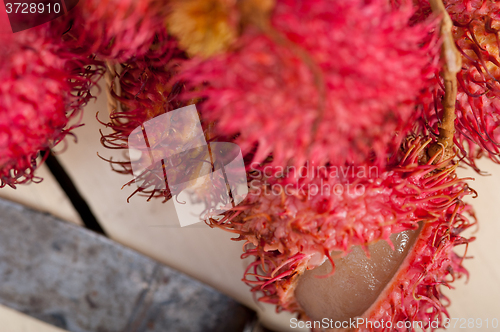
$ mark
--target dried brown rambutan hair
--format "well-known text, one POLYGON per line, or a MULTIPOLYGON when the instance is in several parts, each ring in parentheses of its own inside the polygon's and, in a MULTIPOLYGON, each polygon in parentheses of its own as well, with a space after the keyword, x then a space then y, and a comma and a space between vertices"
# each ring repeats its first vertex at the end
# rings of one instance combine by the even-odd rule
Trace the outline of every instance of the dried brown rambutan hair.
POLYGON ((236 40, 238 27, 238 14, 236 8, 236 1, 232 0, 171 0, 171 10, 166 20, 168 31, 178 38, 180 47, 185 50, 190 56, 199 55, 206 57, 225 51, 236 40))

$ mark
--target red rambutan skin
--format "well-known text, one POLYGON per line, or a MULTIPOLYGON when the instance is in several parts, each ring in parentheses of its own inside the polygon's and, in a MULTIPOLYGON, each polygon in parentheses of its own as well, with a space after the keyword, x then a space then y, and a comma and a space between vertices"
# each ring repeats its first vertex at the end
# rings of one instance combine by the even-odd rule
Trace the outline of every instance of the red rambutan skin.
MULTIPOLYGON (((465 162, 478 171, 475 160, 485 154, 496 163, 500 163, 500 87, 500 58, 499 54, 500 4, 496 1, 461 1, 449 0, 444 3, 454 23, 453 32, 457 47, 462 54, 463 69, 458 75, 458 90, 456 107, 455 136, 454 141, 461 156, 465 162)), ((422 97, 423 109, 423 120, 429 132, 438 136, 437 128, 442 111, 441 99, 444 95, 444 87, 437 71, 434 82, 422 97)), ((418 1, 419 11, 416 21, 426 18, 430 13, 428 1, 418 1)))
MULTIPOLYGON (((312 269, 328 259, 333 263, 329 252, 336 251, 347 252, 352 245, 366 246, 378 240, 387 240, 391 234, 418 227, 418 223, 430 224, 444 227, 462 210, 459 199, 472 192, 462 179, 457 179, 454 171, 457 166, 445 161, 435 164, 430 160, 425 164, 419 164, 430 140, 424 142, 422 138, 408 140, 403 149, 393 160, 387 171, 374 178, 341 178, 325 179, 331 184, 341 184, 346 188, 361 185, 365 188, 363 194, 354 194, 346 190, 341 194, 324 195, 324 193, 312 195, 307 191, 296 190, 293 195, 265 194, 252 189, 248 197, 242 204, 231 211, 220 221, 210 220, 210 226, 219 227, 238 234, 237 240, 245 241, 243 257, 253 256, 257 259, 247 267, 244 281, 252 286, 252 291, 262 293, 260 301, 276 304, 277 309, 303 313, 293 294, 293 289, 299 275, 306 269, 312 269)), ((317 175, 310 183, 318 183, 322 177, 317 175)))
POLYGON ((100 60, 111 60, 122 62, 137 57, 141 57, 147 52, 155 39, 155 35, 166 30, 164 22, 167 11, 167 2, 159 0, 87 0, 79 2, 77 6, 66 15, 54 21, 52 25, 71 25, 71 29, 66 34, 67 47, 86 55, 96 54, 100 60))
POLYGON ((248 28, 237 41, 233 51, 205 60, 195 58, 185 63, 179 79, 185 80, 189 86, 197 88, 183 98, 207 98, 199 107, 204 118, 216 122, 215 130, 218 135, 228 137, 239 135, 236 140, 245 154, 255 150, 254 161, 261 162, 272 153, 274 165, 287 165, 290 161, 295 165, 302 165, 306 160, 317 165, 329 163, 343 165, 346 161, 358 164, 374 158, 383 165, 387 153, 397 149, 409 126, 418 92, 424 86, 428 73, 434 70, 433 60, 439 50, 429 37, 430 24, 418 24, 410 27, 408 21, 413 11, 407 5, 393 11, 385 1, 291 1, 278 1, 272 19, 273 28, 287 41, 282 42, 252 27, 248 28), (318 80, 324 83, 324 95, 318 87, 318 80))
POLYGON ((367 312, 367 317, 372 323, 362 327, 357 331, 388 331, 413 332, 418 330, 413 322, 421 322, 424 330, 433 330, 447 326, 444 318, 450 318, 446 308, 451 301, 441 292, 441 287, 454 288, 450 285, 454 280, 464 276, 468 277, 468 273, 461 263, 465 257, 468 244, 475 238, 465 238, 460 235, 463 231, 475 224, 474 215, 471 206, 457 199, 452 206, 444 210, 437 221, 425 224, 414 247, 407 257, 403 266, 380 296, 378 301, 367 312), (391 321, 394 328, 374 328, 373 323, 383 321, 391 321), (464 256, 460 257, 454 250, 455 246, 466 245, 464 256), (412 324, 398 326, 396 322, 407 322, 412 324), (467 214, 473 218, 472 222, 467 218, 467 214))
MULTIPOLYGON (((101 142, 106 148, 128 150, 128 139, 133 130, 155 117, 187 105, 179 100, 178 95, 183 88, 182 84, 171 79, 178 70, 172 64, 174 59, 184 58, 184 53, 177 48, 177 43, 164 32, 157 35, 156 40, 145 55, 134 60, 120 65, 119 74, 119 94, 115 85, 110 87, 110 96, 119 103, 119 108, 111 112, 109 123, 100 122, 112 131, 109 133, 101 133, 101 142)), ((168 188, 166 190, 157 188, 162 187, 165 181, 152 174, 151 178, 138 179, 145 184, 133 192, 131 196, 138 192, 146 194, 151 197, 162 197, 165 201, 172 197, 168 188)), ((128 157, 123 161, 108 160, 100 157, 110 163, 113 170, 119 173, 133 175, 133 170, 128 157)), ((135 179, 127 183, 128 186, 134 183, 135 179)))
POLYGON ((37 166, 36 159, 40 151, 47 150, 54 146, 66 136, 72 127, 68 125, 68 119, 75 116, 80 109, 91 97, 89 90, 100 75, 100 70, 90 66, 98 63, 90 59, 67 53, 59 36, 49 29, 49 25, 45 24, 16 34, 6 32, 0 35, 0 104, 0 187, 7 185, 15 187, 15 184, 29 182, 35 178, 34 171, 37 166))

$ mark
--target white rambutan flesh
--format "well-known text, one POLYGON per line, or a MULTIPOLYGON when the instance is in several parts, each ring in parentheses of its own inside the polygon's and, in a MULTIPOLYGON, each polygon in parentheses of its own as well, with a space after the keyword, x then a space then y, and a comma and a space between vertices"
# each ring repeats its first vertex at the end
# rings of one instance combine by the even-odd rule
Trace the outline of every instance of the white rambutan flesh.
POLYGON ((363 314, 376 300, 384 288, 390 281, 403 262, 418 235, 418 230, 392 234, 390 238, 392 242, 393 248, 384 239, 368 246, 369 256, 361 246, 354 246, 348 255, 341 257, 341 252, 331 253, 335 263, 335 273, 325 278, 321 276, 328 275, 332 268, 329 261, 314 269, 306 271, 299 279, 295 293, 297 300, 308 316, 313 320, 331 319, 335 321, 347 321, 363 314))

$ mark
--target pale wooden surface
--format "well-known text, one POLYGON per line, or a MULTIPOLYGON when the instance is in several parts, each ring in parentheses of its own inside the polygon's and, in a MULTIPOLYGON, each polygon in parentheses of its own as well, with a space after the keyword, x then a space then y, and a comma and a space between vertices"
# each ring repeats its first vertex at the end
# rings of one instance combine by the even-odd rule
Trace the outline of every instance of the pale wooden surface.
MULTIPOLYGON (((96 112, 100 111, 99 117, 104 120, 106 116, 106 98, 103 93, 95 103, 91 102, 84 116, 85 126, 75 130, 80 143, 76 144, 70 141, 68 150, 59 156, 60 161, 72 178, 96 216, 112 239, 158 260, 208 284, 258 311, 265 323, 279 331, 299 331, 289 328, 290 315, 284 314, 275 315, 273 306, 256 305, 247 287, 241 280, 245 263, 240 258, 242 243, 231 241, 231 234, 201 224, 180 228, 171 203, 162 204, 158 199, 147 203, 144 197, 133 197, 129 204, 125 201, 134 188, 129 186, 120 191, 121 186, 132 178, 111 172, 109 165, 97 157, 96 152, 105 157, 120 155, 102 147, 99 142, 100 135, 98 129, 102 128, 95 119, 96 112)), ((480 164, 482 168, 496 174, 489 177, 482 177, 469 170, 460 170, 460 175, 476 177, 477 181, 470 185, 479 192, 479 197, 473 201, 481 226, 476 234, 477 240, 469 246, 468 256, 475 256, 470 260, 466 260, 465 265, 472 274, 467 286, 462 279, 454 283, 456 290, 446 292, 452 303, 450 315, 457 318, 496 318, 500 320, 500 264, 498 260, 500 242, 496 238, 500 231, 500 167, 484 159, 480 164)), ((68 220, 77 221, 67 204, 54 187, 58 187, 49 176, 44 183, 23 188, 23 194, 16 196, 16 200, 58 215, 68 220)), ((457 327, 449 331, 464 331, 457 327)), ((19 328, 11 331, 24 331, 19 328)), ((459 247, 462 253, 465 247, 459 247)))
POLYGON ((28 185, 18 185, 16 189, 7 186, 0 190, 0 197, 6 199, 23 204, 39 211, 48 212, 61 219, 72 222, 79 225, 83 225, 80 217, 71 204, 71 203, 50 172, 47 166, 44 164, 37 170, 36 175, 44 179, 41 183, 28 185))
POLYGON ((3 332, 62 332, 67 330, 61 329, 51 325, 45 323, 17 311, 11 309, 0 304, 0 330, 3 332))
MULTIPOLYGON (((482 170, 489 172, 492 176, 481 176, 470 169, 460 169, 459 174, 463 177, 471 177, 476 179, 470 182, 470 186, 478 192, 478 197, 474 199, 468 197, 467 201, 473 205, 479 222, 479 227, 467 233, 478 238, 469 245, 467 256, 474 258, 465 260, 464 264, 470 273, 470 278, 467 284, 464 279, 454 283, 456 289, 445 292, 451 299, 450 316, 457 318, 478 318, 490 320, 496 318, 500 322, 500 227, 500 165, 495 164, 489 160, 483 159, 478 164, 482 170)), ((463 253, 465 246, 460 246, 457 252, 463 253)), ((464 329, 455 328, 451 331, 463 331, 464 329)))

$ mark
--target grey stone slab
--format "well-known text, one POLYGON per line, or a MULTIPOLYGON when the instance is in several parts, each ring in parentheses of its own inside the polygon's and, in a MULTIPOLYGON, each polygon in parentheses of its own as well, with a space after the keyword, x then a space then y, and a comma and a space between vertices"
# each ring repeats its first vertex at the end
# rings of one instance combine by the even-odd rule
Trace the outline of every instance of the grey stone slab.
POLYGON ((158 332, 173 331, 205 332, 216 331, 242 332, 246 322, 254 316, 252 311, 213 289, 193 279, 119 244, 85 229, 59 220, 53 217, 4 200, 0 200, 0 303, 59 327, 76 332, 121 332, 144 331, 158 332))

